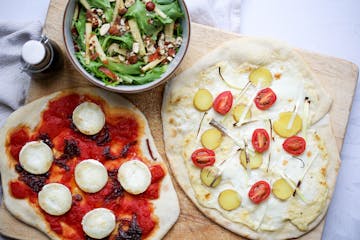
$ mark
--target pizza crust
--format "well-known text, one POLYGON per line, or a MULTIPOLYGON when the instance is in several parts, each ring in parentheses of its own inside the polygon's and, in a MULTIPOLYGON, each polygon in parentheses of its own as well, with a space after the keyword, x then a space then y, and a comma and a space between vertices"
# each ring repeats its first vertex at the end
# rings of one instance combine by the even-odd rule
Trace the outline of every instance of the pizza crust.
MULTIPOLYGON (((27 200, 17 199, 13 197, 9 193, 9 188, 8 184, 12 179, 17 179, 18 175, 15 171, 13 166, 9 164, 5 150, 5 143, 9 130, 21 124, 26 124, 32 129, 39 123, 41 116, 41 112, 46 109, 48 102, 63 93, 74 93, 98 96, 105 100, 110 106, 117 107, 123 107, 135 113, 140 122, 144 122, 144 133, 141 139, 141 149, 147 149, 146 142, 148 138, 154 156, 158 159, 154 163, 164 163, 155 146, 146 118, 136 107, 127 100, 119 95, 96 88, 75 88, 54 93, 39 99, 22 107, 9 116, 0 133, 0 167, 3 186, 4 203, 7 209, 18 219, 38 229, 46 234, 50 238, 56 240, 60 239, 57 235, 53 233, 42 217, 37 211, 37 209, 30 206, 27 200)), ((148 239, 161 239, 169 230, 176 221, 180 212, 178 200, 177 196, 171 181, 170 175, 168 171, 161 184, 160 194, 160 198, 152 201, 154 208, 154 212, 159 222, 159 228, 154 230, 154 233, 150 235, 148 239)), ((149 159, 151 159, 147 150, 143 150, 143 154, 149 159)), ((166 164, 162 164, 164 168, 166 164)))
MULTIPOLYGON (((220 225, 239 235, 252 239, 284 239, 298 237, 306 233, 302 231, 289 222, 281 230, 274 232, 267 231, 261 232, 254 231, 243 224, 233 222, 226 218, 217 210, 205 207, 198 202, 191 184, 181 150, 184 139, 196 126, 191 126, 182 122, 191 119, 193 114, 199 114, 194 108, 192 102, 192 97, 197 89, 208 85, 211 90, 211 80, 201 79, 200 81, 199 73, 205 69, 209 68, 222 61, 236 62, 239 65, 244 62, 256 65, 265 65, 277 60, 282 60, 288 62, 299 71, 301 78, 305 79, 304 84, 305 88, 313 102, 310 108, 311 123, 315 123, 324 117, 331 107, 331 98, 320 85, 300 56, 288 46, 282 43, 263 39, 243 38, 238 40, 228 42, 208 54, 191 67, 167 84, 164 95, 162 110, 162 115, 164 138, 166 153, 169 162, 175 177, 182 188, 187 195, 198 208, 202 212, 208 217, 220 225)), ((333 191, 340 162, 339 156, 336 145, 335 138, 330 128, 329 120, 327 120, 323 126, 317 127, 318 132, 322 139, 326 139, 326 147, 328 151, 329 161, 326 177, 329 191, 325 206, 320 214, 309 226, 309 231, 317 226, 322 220, 326 213, 333 191)), ((223 91, 217 89, 214 91, 223 91)))

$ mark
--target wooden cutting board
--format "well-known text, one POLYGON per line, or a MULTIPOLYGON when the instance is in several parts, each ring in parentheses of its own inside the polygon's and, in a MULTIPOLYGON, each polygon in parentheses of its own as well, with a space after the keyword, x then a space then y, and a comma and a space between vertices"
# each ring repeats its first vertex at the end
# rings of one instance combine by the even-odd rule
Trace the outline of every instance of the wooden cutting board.
MULTIPOLYGON (((358 76, 358 67, 352 63, 344 60, 308 52, 301 50, 297 50, 315 73, 334 100, 330 115, 332 124, 338 147, 341 150, 358 76)), ((194 205, 187 197, 173 178, 174 184, 178 194, 181 209, 181 213, 177 222, 164 239, 208 240, 213 239, 242 239, 236 235, 207 219, 194 205)), ((188 52, 177 74, 189 67, 202 56, 222 42, 242 36, 192 23, 191 40, 188 52)), ((73 67, 65 55, 64 69, 54 75, 47 77, 33 78, 29 93, 28 102, 61 89, 79 86, 88 86, 89 84, 73 67)), ((164 145, 162 137, 162 129, 160 113, 163 89, 163 85, 142 94, 126 95, 124 96, 136 105, 147 117, 158 149, 165 160, 164 145)), ((0 210, 0 233, 17 239, 30 240, 43 240, 47 239, 43 234, 17 220, 2 206, 0 210)), ((48 37, 57 42, 64 52, 64 45, 62 37, 62 17, 67 0, 52 0, 49 10, 44 30, 48 37)), ((318 227, 300 239, 320 239, 324 225, 324 220, 318 227)))

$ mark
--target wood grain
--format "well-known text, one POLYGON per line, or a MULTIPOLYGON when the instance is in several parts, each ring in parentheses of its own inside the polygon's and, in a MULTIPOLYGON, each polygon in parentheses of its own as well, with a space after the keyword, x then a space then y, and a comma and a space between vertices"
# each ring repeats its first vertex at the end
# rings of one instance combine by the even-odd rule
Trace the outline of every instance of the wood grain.
MULTIPOLYGON (((330 114, 331 120, 337 143, 338 148, 341 149, 358 76, 358 68, 352 63, 344 60, 308 52, 301 50, 297 50, 315 73, 325 88, 333 97, 334 101, 330 114)), ((175 180, 173 180, 179 199, 181 210, 180 218, 164 239, 210 240, 215 239, 241 239, 240 237, 212 222, 203 215, 186 196, 175 180)), ((65 55, 64 68, 60 71, 53 75, 33 78, 29 92, 28 102, 58 90, 79 86, 86 86, 90 84, 74 68, 65 55)), ((223 32, 219 30, 192 23, 191 40, 187 55, 176 74, 178 74, 190 66, 210 50, 217 47, 219 43, 242 36, 231 33, 223 32)), ((160 112, 163 89, 163 85, 141 94, 124 95, 142 111, 147 118, 158 149, 161 155, 165 159, 160 112)), ((3 206, 0 210, 0 232, 13 238, 27 240, 33 239, 42 240, 48 239, 36 230, 21 223, 8 213, 3 206)), ((67 1, 59 0, 52 0, 48 13, 44 31, 52 39, 56 41, 64 53, 64 45, 62 37, 62 17, 67 1)), ((324 224, 324 220, 316 229, 300 239, 320 239, 324 224)))

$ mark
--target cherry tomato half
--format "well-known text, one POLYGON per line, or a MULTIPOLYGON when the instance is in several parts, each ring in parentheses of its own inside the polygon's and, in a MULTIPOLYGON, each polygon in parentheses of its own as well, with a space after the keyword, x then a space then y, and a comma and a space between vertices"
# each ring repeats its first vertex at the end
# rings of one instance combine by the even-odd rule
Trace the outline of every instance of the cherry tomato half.
POLYGON ((285 151, 293 155, 297 155, 295 156, 302 154, 305 150, 306 146, 306 142, 304 138, 297 136, 293 136, 288 138, 283 142, 283 147, 285 151))
POLYGON ((277 98, 276 95, 271 88, 267 88, 260 90, 254 100, 254 102, 257 108, 261 110, 265 110, 270 108, 275 102, 277 98))
POLYGON ((233 96, 231 92, 232 91, 225 91, 221 93, 214 99, 213 106, 215 110, 215 111, 223 115, 224 115, 228 112, 229 112, 232 106, 233 100, 233 96))
POLYGON ((252 139, 252 144, 256 152, 262 153, 268 149, 270 144, 270 138, 266 130, 264 129, 257 129, 253 132, 252 139))
POLYGON ((253 185, 249 191, 248 195, 250 199, 253 203, 258 204, 267 199, 270 194, 270 184, 265 181, 258 181, 253 185))
POLYGON ((198 168, 203 168, 207 166, 212 166, 215 162, 215 152, 209 149, 205 148, 201 148, 196 150, 192 153, 191 158, 195 166, 200 167, 198 168))
POLYGON ((108 77, 113 80, 116 80, 116 74, 107 68, 102 66, 98 68, 100 69, 99 70, 102 72, 108 77))

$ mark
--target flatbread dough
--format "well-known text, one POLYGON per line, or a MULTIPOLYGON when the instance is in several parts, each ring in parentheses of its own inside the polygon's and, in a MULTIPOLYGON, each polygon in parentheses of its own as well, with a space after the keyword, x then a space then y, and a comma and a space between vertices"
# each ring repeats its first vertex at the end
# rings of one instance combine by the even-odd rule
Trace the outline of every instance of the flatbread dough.
MULTIPOLYGON (((5 151, 5 143, 10 130, 20 125, 28 125, 31 131, 36 127, 40 120, 41 114, 47 107, 49 101, 63 94, 71 93, 84 94, 99 97, 105 100, 109 107, 117 109, 125 109, 125 111, 130 111, 134 113, 139 121, 143 123, 143 128, 144 132, 139 136, 138 140, 141 144, 142 153, 148 159, 152 159, 147 150, 146 139, 149 139, 149 143, 155 157, 157 158, 156 163, 162 163, 163 161, 155 146, 146 118, 134 105, 119 95, 96 88, 74 88, 76 89, 63 90, 41 98, 19 109, 8 118, 0 133, 0 167, 3 186, 4 202, 7 208, 15 217, 28 224, 40 230, 52 239, 61 239, 53 233, 37 209, 32 207, 27 200, 14 198, 9 192, 9 188, 8 183, 12 180, 17 179, 18 175, 15 170, 13 164, 11 164, 5 151)), ((179 215, 179 205, 176 193, 172 184, 169 173, 167 173, 162 181, 160 191, 160 197, 155 200, 151 200, 154 208, 154 214, 157 218, 159 223, 159 228, 155 229, 148 239, 161 239, 169 230, 176 221, 179 215)))
MULTIPOLYGON (((193 97, 198 89, 205 88, 209 90, 214 97, 226 90, 232 90, 235 99, 240 90, 233 89, 220 79, 218 72, 219 66, 225 78, 233 84, 237 84, 244 87, 247 81, 241 74, 248 76, 249 69, 264 66, 270 69, 274 75, 278 74, 280 79, 275 79, 272 87, 277 88, 277 92, 283 93, 290 98, 287 104, 284 99, 272 107, 274 115, 285 111, 293 111, 295 104, 299 101, 298 110, 301 114, 304 108, 303 101, 305 96, 311 100, 309 116, 309 122, 313 124, 322 119, 331 107, 331 99, 316 80, 306 64, 299 55, 284 43, 263 39, 243 38, 238 40, 228 42, 208 54, 191 67, 167 84, 164 96, 162 110, 162 115, 166 153, 176 179, 185 192, 199 209, 210 218, 224 227, 242 236, 253 239, 284 239, 297 237, 304 234, 314 228, 322 219, 326 213, 333 191, 340 161, 334 137, 331 130, 328 118, 313 126, 309 131, 316 132, 325 143, 327 154, 320 158, 324 161, 323 175, 326 180, 325 196, 322 200, 317 214, 308 220, 309 225, 301 230, 288 221, 279 229, 273 231, 267 230, 255 230, 245 224, 229 220, 229 213, 206 205, 204 187, 197 183, 199 179, 198 172, 191 170, 189 156, 191 152, 199 147, 199 137, 204 129, 209 128, 206 122, 211 118, 207 115, 198 135, 199 126, 203 113, 196 110, 193 105, 193 97)), ((252 109, 257 120, 270 118, 275 119, 271 113, 263 114, 253 106, 252 109)), ((250 86, 246 102, 251 100, 251 92, 257 91, 256 87, 250 86)), ((221 116, 209 109, 209 115, 220 120, 221 116)), ((225 145, 232 141, 224 136, 225 145)))

